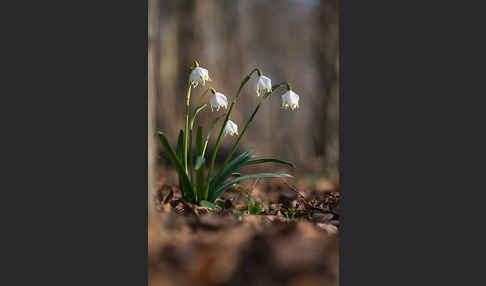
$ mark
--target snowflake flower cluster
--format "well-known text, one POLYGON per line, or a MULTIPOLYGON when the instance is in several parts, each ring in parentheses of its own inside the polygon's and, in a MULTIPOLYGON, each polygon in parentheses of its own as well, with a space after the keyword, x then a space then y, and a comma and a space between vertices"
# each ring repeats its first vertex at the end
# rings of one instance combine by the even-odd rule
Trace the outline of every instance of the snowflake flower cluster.
MULTIPOLYGON (((271 78, 263 75, 260 70, 257 70, 259 75, 254 83, 254 87, 257 97, 264 95, 270 95, 273 91, 271 78)), ((206 82, 211 80, 209 76, 209 72, 207 69, 197 66, 192 71, 189 77, 190 85, 195 88, 199 85, 205 86, 206 82)), ((289 109, 294 110, 299 108, 299 97, 288 84, 288 90, 281 96, 282 104, 282 109, 289 109)), ((228 109, 228 99, 224 94, 210 90, 213 94, 208 101, 211 108, 211 111, 223 109, 228 109)), ((232 121, 229 119, 224 128, 223 134, 233 136, 234 134, 238 135, 238 126, 232 121)))

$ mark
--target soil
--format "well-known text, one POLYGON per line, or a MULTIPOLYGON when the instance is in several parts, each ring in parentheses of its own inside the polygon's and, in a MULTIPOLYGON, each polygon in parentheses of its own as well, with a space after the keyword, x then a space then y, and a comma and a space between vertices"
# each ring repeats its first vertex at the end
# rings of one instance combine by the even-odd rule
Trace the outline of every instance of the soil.
POLYGON ((157 210, 155 217, 149 220, 148 241, 149 245, 148 266, 148 275, 149 285, 295 285, 339 285, 339 252, 340 198, 338 187, 323 179, 310 183, 298 183, 294 186, 291 180, 279 179, 249 182, 244 184, 255 201, 266 205, 259 208, 260 213, 256 215, 247 214, 248 204, 247 196, 235 188, 228 189, 220 198, 222 207, 218 210, 194 205, 182 201, 178 186, 166 182, 159 188, 153 201, 157 210))

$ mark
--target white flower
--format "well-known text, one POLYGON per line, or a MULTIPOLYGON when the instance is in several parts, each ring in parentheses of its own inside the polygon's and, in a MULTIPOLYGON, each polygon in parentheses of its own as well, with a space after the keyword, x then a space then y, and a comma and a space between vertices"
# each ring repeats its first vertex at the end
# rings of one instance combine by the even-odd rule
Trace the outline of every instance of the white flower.
POLYGON ((282 95, 282 108, 287 109, 290 107, 293 110, 299 107, 299 97, 296 93, 291 90, 288 90, 287 92, 282 95))
POLYGON ((267 77, 262 75, 263 76, 259 76, 255 83, 255 87, 257 94, 257 96, 260 96, 261 94, 265 94, 265 92, 270 92, 272 88, 271 81, 271 79, 267 77))
POLYGON ((202 84, 204 86, 206 81, 210 81, 212 79, 210 79, 208 74, 208 70, 200 67, 196 67, 191 73, 189 78, 190 82, 193 86, 193 87, 197 87, 198 84, 202 84))
POLYGON ((225 126, 224 131, 224 135, 230 134, 232 137, 234 134, 238 135, 238 128, 236 124, 230 120, 228 120, 225 126))
POLYGON ((211 96, 210 101, 211 111, 213 111, 213 108, 216 108, 216 111, 219 111, 220 107, 222 107, 226 109, 228 104, 227 98, 222 93, 216 92, 211 96))

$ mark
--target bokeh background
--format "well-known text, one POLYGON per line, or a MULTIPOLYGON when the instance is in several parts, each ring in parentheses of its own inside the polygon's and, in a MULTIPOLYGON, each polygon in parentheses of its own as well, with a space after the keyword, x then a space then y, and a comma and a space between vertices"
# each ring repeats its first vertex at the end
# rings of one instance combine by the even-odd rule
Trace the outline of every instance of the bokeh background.
MULTIPOLYGON (((296 164, 296 174, 314 174, 338 180, 339 110, 339 0, 249 0, 239 1, 217 0, 175 0, 169 1, 149 0, 149 134, 153 134, 152 130, 163 130, 174 145, 179 131, 184 125, 185 100, 187 89, 187 70, 195 58, 201 66, 207 68, 212 79, 209 85, 227 96, 231 102, 242 80, 253 68, 258 67, 276 83, 287 81, 291 83, 295 92, 300 95, 300 109, 294 112, 281 110, 281 95, 286 89, 280 89, 271 96, 261 108, 240 146, 240 152, 252 146, 255 155, 265 155, 292 161, 296 164)), ((232 120, 237 123, 241 130, 258 102, 251 79, 242 92, 232 114, 232 120)), ((211 121, 224 112, 210 113, 209 108, 200 113, 198 124, 205 126, 205 134, 211 121)), ((236 139, 227 136, 222 142, 221 151, 226 153, 236 139)), ((198 87, 192 91, 192 103, 196 102, 204 89, 198 87)), ((149 141, 149 153, 155 154, 160 151, 157 142, 149 141)), ((213 135, 209 147, 209 155, 217 135, 213 135)), ((149 156, 149 164, 156 166, 158 162, 149 156)), ((214 133, 218 133, 220 122, 214 133)))

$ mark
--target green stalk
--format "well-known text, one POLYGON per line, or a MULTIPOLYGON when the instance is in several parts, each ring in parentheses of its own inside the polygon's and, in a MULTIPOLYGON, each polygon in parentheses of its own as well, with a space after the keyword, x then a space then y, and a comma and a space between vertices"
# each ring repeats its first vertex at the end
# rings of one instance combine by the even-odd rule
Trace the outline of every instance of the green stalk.
POLYGON ((275 90, 284 85, 286 85, 287 89, 287 90, 291 90, 292 88, 290 83, 286 82, 282 82, 278 84, 272 86, 272 91, 267 96, 274 92, 275 90))
MULTIPOLYGON (((229 162, 240 143, 242 138, 244 135, 249 126, 264 100, 274 92, 275 90, 284 85, 286 85, 289 91, 291 87, 290 84, 286 82, 283 82, 276 85, 272 86, 272 91, 264 95, 258 104, 250 118, 245 125, 245 126, 234 145, 229 154, 226 158, 223 164, 221 169, 223 170, 228 162, 229 162)), ((217 176, 221 175, 218 172, 217 176)))
POLYGON ((192 116, 190 116, 189 137, 189 171, 190 175, 191 183, 194 183, 194 167, 192 142, 192 138, 193 128, 194 122, 198 113, 207 106, 206 104, 202 105, 199 105, 202 103, 206 96, 209 91, 215 92, 216 91, 212 88, 207 88, 201 96, 196 107, 192 113, 192 116))
POLYGON ((191 182, 192 183, 194 182, 193 171, 194 167, 193 162, 192 145, 192 128, 191 126, 189 133, 189 170, 191 182))
POLYGON ((201 96, 199 100, 197 105, 195 106, 199 106, 201 103, 202 105, 202 103, 205 98, 207 94, 212 88, 207 88, 201 96))
POLYGON ((254 111, 250 118, 245 125, 245 126, 234 145, 229 154, 224 161, 222 169, 224 169, 224 166, 229 162, 237 148, 240 142, 248 127, 252 121, 254 117, 258 111, 262 103, 264 98, 262 98, 262 99, 257 106, 254 111))
MULTIPOLYGON (((188 156, 187 152, 188 146, 187 147, 189 123, 190 103, 190 99, 192 84, 191 82, 188 82, 189 85, 187 93, 186 112, 184 136, 185 134, 184 143, 184 166, 186 174, 188 175, 188 171, 187 156, 188 156)), ((199 64, 195 59, 190 69, 189 70, 189 78, 191 73, 196 67, 199 67, 199 64)))
POLYGON ((207 178, 207 184, 204 195, 204 199, 207 200, 210 184, 210 180, 214 167, 215 160, 217 152, 219 148, 220 143, 224 128, 226 125, 230 117, 231 112, 236 101, 241 91, 244 86, 249 80, 251 76, 255 71, 257 72, 259 76, 262 74, 260 69, 256 68, 255 68, 244 78, 237 92, 236 96, 233 100, 227 113, 224 121, 219 133, 213 153, 207 178))
MULTIPOLYGON (((194 110, 192 114, 190 122, 189 131, 189 170, 191 182, 192 184, 194 181, 194 173, 193 175, 194 165, 192 147, 192 137, 193 125, 197 115, 199 111, 203 109, 206 105, 205 103, 201 108, 200 104, 204 99, 206 95, 212 88, 207 88, 201 97, 197 106, 194 110)), ((187 113, 187 109, 189 106, 189 102, 188 100, 186 107, 186 111, 187 113)), ((187 114, 186 114, 186 119, 187 117, 188 119, 187 114)))
POLYGON ((208 172, 207 180, 207 184, 204 195, 204 200, 207 200, 209 189, 210 184, 210 180, 214 167, 215 160, 217 152, 219 148, 220 143, 224 127, 229 119, 229 116, 235 103, 235 99, 234 99, 231 104, 224 121, 221 129, 220 130, 216 143, 215 147, 211 161, 210 168, 208 172))
POLYGON ((188 147, 188 142, 189 116, 190 110, 189 106, 190 104, 191 86, 192 88, 191 83, 189 83, 189 87, 187 93, 186 111, 185 124, 185 130, 184 149, 184 165, 186 174, 188 175, 187 153, 188 147))

